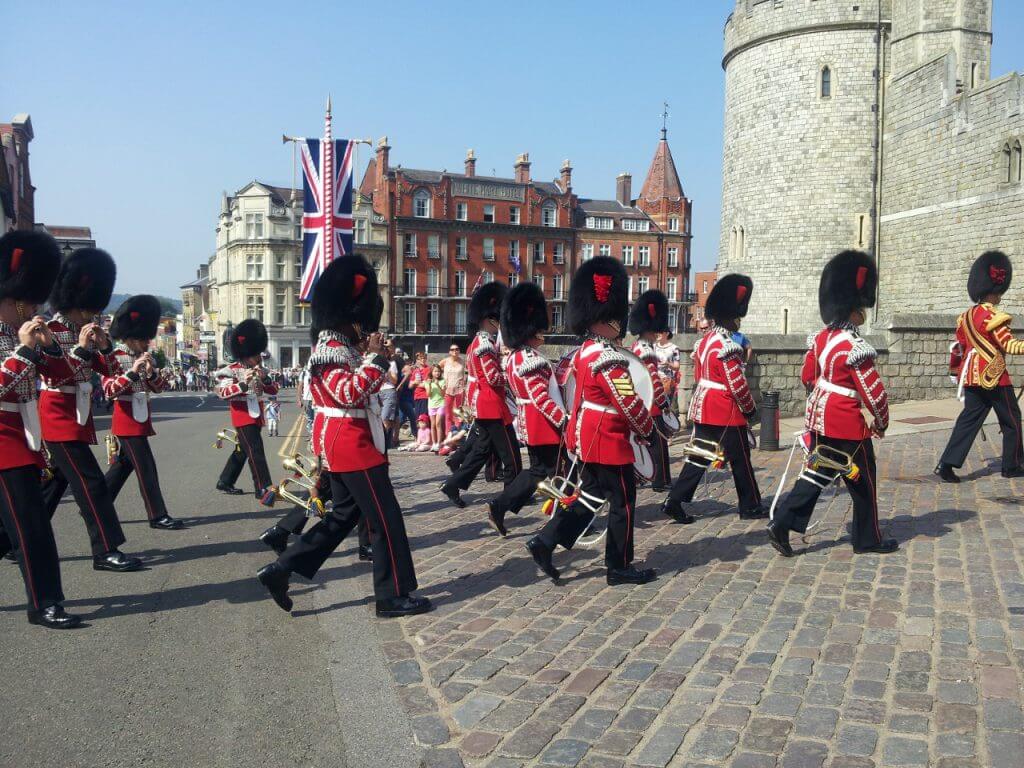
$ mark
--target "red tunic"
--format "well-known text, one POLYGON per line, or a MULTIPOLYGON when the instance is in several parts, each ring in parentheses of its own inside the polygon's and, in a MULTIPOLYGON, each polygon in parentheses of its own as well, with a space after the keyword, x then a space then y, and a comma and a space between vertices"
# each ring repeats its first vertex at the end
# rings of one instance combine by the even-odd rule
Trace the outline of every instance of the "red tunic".
POLYGON ((251 389, 245 382, 245 372, 250 369, 240 362, 235 362, 217 371, 215 375, 218 379, 216 393, 222 399, 228 401, 233 427, 238 428, 244 426, 264 426, 262 394, 273 395, 279 390, 270 377, 255 380, 251 389))
MULTIPOLYGON (((0 470, 34 465, 42 469, 45 465, 41 451, 30 447, 27 436, 22 411, 27 411, 30 419, 38 417, 37 389, 36 385, 38 372, 45 370, 55 376, 71 376, 73 372, 71 365, 62 355, 50 355, 40 350, 32 350, 20 344, 16 329, 0 321, 0 410, 0 470)), ((40 445, 41 434, 34 434, 33 439, 40 445)))
POLYGON ((694 361, 694 378, 697 385, 689 404, 688 417, 691 422, 715 426, 745 426, 756 408, 744 372, 744 349, 731 339, 727 331, 715 326, 697 341, 692 357, 694 361))
POLYGON ((58 313, 49 321, 48 326, 70 365, 42 371, 43 390, 40 395, 40 417, 43 439, 49 442, 77 441, 92 444, 97 443, 91 408, 92 375, 94 371, 101 376, 112 376, 119 372, 115 361, 106 357, 97 350, 86 350, 78 345, 79 327, 58 313))
POLYGON ((167 386, 167 373, 162 371, 156 372, 152 377, 144 379, 131 370, 137 357, 123 345, 116 345, 113 355, 119 369, 118 375, 103 377, 103 390, 106 397, 113 402, 113 410, 111 432, 118 437, 146 437, 154 435, 149 404, 149 394, 163 392, 167 386), (140 422, 138 416, 145 416, 140 422))
POLYGON ((324 330, 319 336, 316 348, 307 366, 310 376, 310 392, 315 411, 313 430, 313 450, 323 461, 324 469, 335 472, 350 472, 369 469, 388 462, 384 449, 375 446, 370 419, 380 420, 375 395, 385 381, 389 365, 383 355, 362 355, 343 335, 324 330))
POLYGON ((653 403, 650 412, 653 418, 669 408, 669 401, 659 370, 659 360, 652 344, 646 341, 638 340, 633 346, 632 351, 645 365, 650 373, 654 391, 653 403))
POLYGON ((489 332, 480 331, 471 342, 466 353, 466 362, 468 378, 467 394, 469 405, 473 408, 476 419, 500 419, 506 425, 512 423, 512 416, 505 399, 505 380, 503 375, 499 351, 489 332))
POLYGON ((589 339, 580 348, 574 363, 575 395, 571 410, 572 435, 570 449, 577 451, 582 462, 615 466, 634 464, 634 452, 630 440, 631 434, 645 439, 652 432, 654 425, 649 411, 635 392, 627 358, 621 354, 609 343, 600 339, 589 339))
POLYGON ((968 387, 972 386, 992 389, 997 386, 1011 386, 1011 380, 1006 367, 1005 354, 1024 354, 1024 341, 1016 340, 1010 329, 1011 316, 991 304, 983 303, 971 308, 957 318, 956 340, 951 349, 950 374, 958 380, 961 386, 968 387))
POLYGON ((551 397, 550 390, 554 375, 549 361, 532 349, 528 347, 512 352, 506 363, 506 378, 510 392, 516 398, 517 410, 515 421, 517 433, 524 445, 559 445, 566 418, 565 410, 551 397))
POLYGON ((810 337, 801 375, 804 386, 813 388, 807 402, 805 428, 811 432, 833 438, 859 441, 871 437, 871 431, 861 411, 862 404, 871 412, 879 430, 883 432, 887 429, 889 421, 887 394, 874 363, 877 353, 852 327, 824 328, 810 337))

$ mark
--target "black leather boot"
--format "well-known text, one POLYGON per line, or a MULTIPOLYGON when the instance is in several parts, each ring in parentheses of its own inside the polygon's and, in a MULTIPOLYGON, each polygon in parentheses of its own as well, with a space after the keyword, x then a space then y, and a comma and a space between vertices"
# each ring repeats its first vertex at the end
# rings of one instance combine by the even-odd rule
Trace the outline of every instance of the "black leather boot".
POLYGON ((283 553, 287 547, 288 540, 290 535, 288 531, 275 524, 260 534, 259 540, 265 545, 274 551, 279 554, 283 553))
POLYGON ((287 612, 292 611, 293 601, 288 595, 289 577, 289 572, 275 562, 260 569, 257 573, 257 578, 260 582, 266 588, 277 605, 287 612))
POLYGON ((404 595, 376 601, 376 615, 381 618, 392 618, 422 614, 430 611, 433 607, 428 598, 410 595, 404 595))
POLYGON ((786 557, 793 557, 794 553, 789 541, 789 533, 788 529, 783 528, 773 521, 768 524, 767 529, 767 533, 769 541, 774 548, 781 554, 786 557))
POLYGON ((648 583, 652 581, 656 578, 656 573, 655 569, 639 569, 633 566, 629 566, 619 569, 609 568, 607 571, 607 584, 612 586, 617 585, 630 584, 639 585, 648 583))
POLYGON ((557 582, 560 576, 558 569, 553 566, 552 557, 553 553, 551 549, 541 540, 539 536, 535 536, 528 541, 526 546, 536 564, 548 577, 557 582))
POLYGON ((954 469, 951 465, 939 463, 933 472, 944 482, 949 483, 960 483, 961 479, 955 474, 954 469))
POLYGON ((57 604, 37 611, 31 609, 27 613, 29 623, 52 629, 71 629, 80 626, 81 622, 80 617, 66 613, 61 605, 57 604))
POLYGON ((93 557, 93 569, 99 571, 124 572, 128 572, 140 570, 143 566, 142 562, 139 558, 128 556, 116 549, 114 549, 100 556, 93 557))
POLYGON ((165 530, 178 530, 186 528, 183 522, 168 515, 164 515, 149 522, 149 526, 154 529, 165 530))

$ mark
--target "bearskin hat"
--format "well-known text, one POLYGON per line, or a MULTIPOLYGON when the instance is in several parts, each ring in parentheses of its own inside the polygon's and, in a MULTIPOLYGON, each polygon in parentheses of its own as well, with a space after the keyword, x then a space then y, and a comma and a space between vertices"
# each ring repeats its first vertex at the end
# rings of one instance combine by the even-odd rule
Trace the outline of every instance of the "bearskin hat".
POLYGON ((669 310, 668 299, 662 291, 652 289, 641 294, 631 310, 629 315, 628 328, 629 332, 637 337, 649 332, 669 332, 669 310))
POLYGON ((357 323, 365 330, 378 327, 381 308, 376 272, 361 255, 339 257, 331 262, 318 279, 312 296, 312 324, 321 330, 339 330, 344 325, 357 323))
POLYGON ((548 309, 541 288, 531 281, 518 284, 508 291, 502 303, 500 320, 503 343, 513 350, 526 346, 527 342, 540 331, 547 331, 549 327, 548 309))
POLYGON ((570 284, 568 303, 568 327, 577 335, 586 335, 593 324, 614 322, 618 323, 624 336, 629 313, 628 289, 628 276, 622 263, 613 257, 599 256, 586 260, 576 272, 570 284))
POLYGON ((718 280, 707 297, 704 312, 705 317, 712 321, 719 324, 746 316, 753 291, 753 282, 749 277, 741 274, 728 274, 718 280))
POLYGON ((161 314, 161 306, 159 300, 153 295, 135 295, 124 301, 115 313, 110 328, 110 334, 113 338, 121 340, 130 339, 151 340, 156 336, 161 314))
POLYGON ((845 321, 854 310, 870 308, 875 305, 878 281, 877 268, 871 256, 862 252, 850 250, 839 253, 828 262, 822 272, 819 288, 819 305, 821 317, 827 325, 845 321))
POLYGON ((227 346, 233 360, 237 361, 262 354, 268 347, 268 337, 266 329, 261 321, 249 318, 243 321, 231 329, 227 346))
POLYGON ((500 320, 502 303, 509 288, 504 283, 492 281, 484 284, 473 293, 467 312, 467 329, 471 334, 476 333, 481 323, 486 319, 500 320))
POLYGON ((977 258, 971 268, 968 280, 968 292, 972 301, 979 302, 988 294, 995 293, 1002 295, 1008 290, 1011 284, 1013 272, 1012 263, 1007 255, 999 251, 987 251, 977 258))
POLYGON ((7 298, 40 304, 47 300, 60 267, 60 251, 57 242, 48 234, 41 232, 14 230, 0 237, 0 299, 7 298))
POLYGON ((61 267, 50 298, 50 305, 55 311, 64 312, 70 309, 94 310, 100 313, 109 304, 116 278, 116 266, 110 255, 105 251, 95 248, 82 248, 75 251, 66 259, 61 267))

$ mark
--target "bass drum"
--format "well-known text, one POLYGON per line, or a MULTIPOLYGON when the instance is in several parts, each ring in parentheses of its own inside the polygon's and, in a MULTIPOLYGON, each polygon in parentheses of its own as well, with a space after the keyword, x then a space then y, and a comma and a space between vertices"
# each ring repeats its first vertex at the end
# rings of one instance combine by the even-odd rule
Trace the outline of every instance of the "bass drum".
MULTIPOLYGON (((629 372, 634 384, 634 390, 648 410, 652 407, 654 399, 654 386, 649 370, 644 362, 632 352, 624 348, 615 350, 627 357, 629 372)), ((630 440, 634 456, 634 468, 638 477, 648 482, 655 476, 655 466, 649 446, 640 442, 639 437, 631 433, 630 440)))
POLYGON ((670 434, 675 434, 680 430, 681 426, 678 416, 672 410, 665 410, 661 412, 661 417, 670 434))

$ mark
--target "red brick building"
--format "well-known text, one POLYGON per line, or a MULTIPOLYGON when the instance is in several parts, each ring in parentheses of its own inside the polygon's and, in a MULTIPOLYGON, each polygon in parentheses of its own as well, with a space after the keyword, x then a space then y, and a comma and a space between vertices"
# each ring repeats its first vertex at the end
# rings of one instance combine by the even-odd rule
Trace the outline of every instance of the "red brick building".
POLYGON ((619 176, 617 200, 579 200, 572 189, 572 167, 566 159, 556 180, 549 182, 534 180, 528 154, 518 156, 511 177, 478 176, 474 151, 468 150, 463 173, 413 169, 391 164, 387 139, 382 139, 360 187, 361 198, 370 198, 374 220, 387 229, 387 270, 380 269, 389 311, 387 321, 391 333, 436 347, 447 343, 444 338, 464 335, 469 298, 478 282, 532 280, 540 286, 549 302, 553 334, 563 332, 569 280, 579 262, 604 251, 623 260, 631 276, 634 297, 647 287, 665 289, 676 308, 686 302, 690 256, 690 202, 685 197, 663 133, 639 198, 632 200, 629 175, 619 176))
POLYGON ((717 270, 707 272, 697 272, 694 276, 694 301, 690 308, 690 317, 689 328, 693 330, 697 329, 704 318, 704 309, 709 294, 717 281, 717 270))
POLYGON ((0 123, 0 159, 3 163, 3 171, 0 175, 0 234, 9 229, 32 229, 34 225, 34 196, 35 188, 31 182, 29 155, 29 145, 34 136, 30 115, 20 114, 14 117, 11 123, 0 123))

